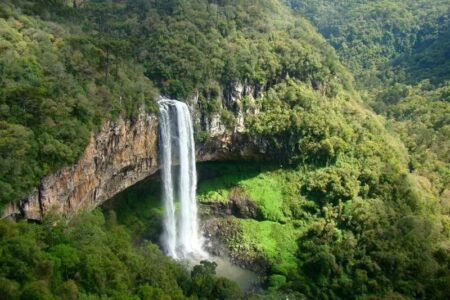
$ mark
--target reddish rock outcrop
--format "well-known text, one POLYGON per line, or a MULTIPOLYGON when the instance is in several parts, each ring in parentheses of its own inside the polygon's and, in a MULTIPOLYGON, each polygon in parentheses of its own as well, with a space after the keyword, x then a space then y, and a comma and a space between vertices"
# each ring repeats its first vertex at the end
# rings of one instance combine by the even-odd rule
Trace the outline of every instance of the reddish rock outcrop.
POLYGON ((3 217, 12 216, 18 216, 30 219, 38 220, 51 210, 65 215, 70 215, 81 209, 92 209, 128 187, 154 173, 158 170, 158 121, 156 116, 141 112, 135 120, 120 120, 116 122, 107 122, 98 134, 92 136, 88 145, 80 159, 73 166, 64 168, 42 179, 40 186, 33 191, 28 198, 11 205, 3 211, 3 217))

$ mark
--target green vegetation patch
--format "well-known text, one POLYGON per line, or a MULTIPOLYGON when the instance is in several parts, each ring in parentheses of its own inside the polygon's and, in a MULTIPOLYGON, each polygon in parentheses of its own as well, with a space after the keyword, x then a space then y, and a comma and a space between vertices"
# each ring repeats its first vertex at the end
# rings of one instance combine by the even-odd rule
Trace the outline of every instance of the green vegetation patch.
POLYGON ((205 163, 198 164, 198 169, 200 174, 197 195, 198 200, 204 203, 213 201, 214 202, 220 202, 225 203, 229 201, 229 193, 232 188, 239 186, 242 181, 255 177, 264 170, 272 168, 271 166, 266 166, 262 167, 259 163, 245 162, 229 162, 227 163, 213 162, 205 163))
POLYGON ((272 269, 271 272, 286 275, 291 271, 295 270, 297 262, 296 258, 297 244, 296 240, 298 239, 301 231, 293 226, 292 224, 281 224, 270 221, 259 221, 248 219, 239 221, 243 234, 242 238, 239 242, 244 244, 247 247, 255 251, 263 254, 263 255, 271 265, 272 269))
POLYGON ((251 200, 255 201, 261 209, 264 219, 271 220, 280 221, 285 219, 282 211, 284 197, 281 185, 278 178, 276 177, 274 173, 263 173, 254 178, 241 181, 240 184, 249 195, 251 200))
POLYGON ((194 267, 191 272, 181 264, 166 256, 159 250, 158 246, 147 241, 135 243, 126 225, 118 223, 113 212, 106 217, 99 209, 94 211, 76 216, 69 222, 59 217, 49 216, 40 224, 33 224, 0 220, 0 294, 3 299, 44 299, 48 300, 65 299, 203 299, 241 299, 241 293, 237 284, 229 280, 215 277, 215 263, 204 262, 194 267))
POLYGON ((206 164, 200 165, 199 169, 206 174, 215 172, 217 175, 207 179, 200 180, 198 187, 198 200, 203 203, 215 202, 228 203, 233 196, 232 192, 233 188, 239 187, 241 192, 252 202, 256 204, 262 215, 262 219, 280 222, 285 222, 290 214, 290 203, 299 197, 298 188, 298 177, 295 171, 284 170, 274 164, 268 163, 262 168, 260 162, 253 162, 242 163, 228 162, 222 171, 217 167, 225 165, 223 163, 213 164, 206 164))

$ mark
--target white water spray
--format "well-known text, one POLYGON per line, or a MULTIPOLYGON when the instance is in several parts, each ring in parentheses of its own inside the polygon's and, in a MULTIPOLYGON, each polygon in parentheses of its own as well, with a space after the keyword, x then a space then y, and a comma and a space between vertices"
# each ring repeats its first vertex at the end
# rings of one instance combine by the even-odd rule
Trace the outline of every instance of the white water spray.
POLYGON ((199 230, 197 213, 196 192, 197 178, 195 156, 195 145, 193 137, 193 130, 191 118, 187 105, 179 101, 162 98, 158 103, 160 108, 161 152, 163 191, 163 196, 165 212, 164 223, 164 231, 162 239, 164 251, 173 258, 206 257, 206 253, 202 248, 202 240, 199 230), (178 174, 174 174, 173 169, 174 161, 179 163, 179 170, 178 174), (176 194, 181 205, 177 211, 175 208, 175 204, 176 194), (177 193, 175 193, 174 184, 174 179, 178 180, 177 189, 177 193))

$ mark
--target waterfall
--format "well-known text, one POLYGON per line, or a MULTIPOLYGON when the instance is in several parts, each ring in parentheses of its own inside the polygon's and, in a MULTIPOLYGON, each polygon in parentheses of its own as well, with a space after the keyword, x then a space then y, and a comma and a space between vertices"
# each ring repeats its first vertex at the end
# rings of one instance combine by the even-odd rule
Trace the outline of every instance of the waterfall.
POLYGON ((202 247, 202 239, 200 234, 197 214, 196 191, 197 180, 195 154, 195 145, 193 137, 193 130, 191 117, 187 105, 179 101, 162 98, 158 103, 160 111, 160 126, 161 140, 160 145, 162 170, 162 184, 164 207, 164 232, 162 238, 162 243, 166 254, 174 258, 203 257, 206 255, 202 247), (180 165, 176 174, 173 167, 176 162, 180 165), (176 209, 176 199, 179 203, 179 209, 176 209), (174 186, 174 181, 178 182, 174 186))

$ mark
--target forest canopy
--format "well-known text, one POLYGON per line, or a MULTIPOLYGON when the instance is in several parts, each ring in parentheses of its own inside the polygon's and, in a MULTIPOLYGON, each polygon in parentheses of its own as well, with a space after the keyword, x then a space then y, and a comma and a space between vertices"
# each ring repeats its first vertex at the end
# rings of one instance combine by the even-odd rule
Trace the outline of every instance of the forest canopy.
POLYGON ((335 93, 339 85, 351 90, 351 77, 339 63, 332 50, 305 19, 293 16, 288 9, 276 1, 266 1, 262 4, 245 1, 225 1, 214 3, 203 1, 176 1, 165 4, 159 1, 86 1, 76 9, 62 1, 49 2, 45 1, 9 1, 1 6, 2 27, 0 113, 7 134, 4 143, 0 142, 0 160, 2 167, 0 204, 4 205, 12 200, 18 200, 25 196, 41 177, 63 166, 71 164, 79 157, 87 143, 90 133, 100 127, 105 120, 121 117, 131 117, 144 105, 150 111, 155 111, 153 101, 158 93, 183 99, 199 93, 202 110, 210 112, 217 111, 220 97, 228 97, 232 86, 237 81, 246 82, 264 91, 288 76, 299 79, 329 94, 335 93), (17 154, 8 150, 19 134, 26 137, 21 152, 17 154))
MULTIPOLYGON (((161 228, 160 194, 151 188, 140 194, 129 190, 117 197, 121 202, 109 210, 82 213, 71 218, 49 214, 40 224, 0 220, 0 295, 8 299, 233 299, 253 297, 257 299, 447 299, 450 294, 450 138, 449 1, 445 0, 392 1, 272 0, 84 0, 4 0, 0 5, 0 210, 12 201, 23 200, 44 176, 77 161, 90 139, 109 120, 134 119, 140 111, 157 114, 156 98, 161 94, 189 103, 194 98, 202 115, 217 115, 231 133, 237 120, 236 104, 229 104, 237 84, 252 88, 253 93, 242 96, 239 109, 245 113, 245 134, 264 145, 268 163, 221 163, 202 167, 211 174, 199 182, 199 201, 217 228, 223 228, 221 239, 229 254, 244 266, 262 265, 266 289, 252 296, 242 294, 235 282, 216 276, 216 264, 204 261, 188 271, 185 266, 163 255, 156 244, 161 228), (232 206, 231 213, 214 214, 214 208, 232 206)), ((198 144, 209 138, 207 132, 197 127, 198 144)))

